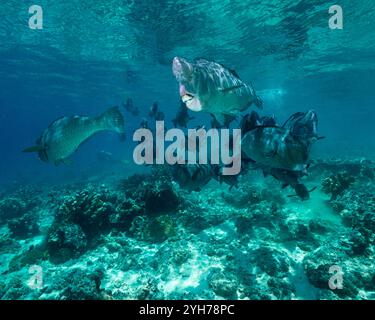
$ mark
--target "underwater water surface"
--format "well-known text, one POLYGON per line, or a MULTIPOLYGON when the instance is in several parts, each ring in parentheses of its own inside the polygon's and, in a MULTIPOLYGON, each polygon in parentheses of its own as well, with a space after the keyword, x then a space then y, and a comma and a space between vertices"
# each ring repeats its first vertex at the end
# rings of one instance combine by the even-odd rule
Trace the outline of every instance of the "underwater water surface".
MULTIPOLYGON (((0 3, 0 257, 0 299, 375 299, 374 245, 375 217, 375 141, 374 137, 375 105, 375 4, 372 0, 354 1, 301 0, 193 1, 174 0, 140 1, 39 0, 30 2, 5 0, 0 3), (298 179, 309 192, 309 199, 301 199, 291 185, 258 167, 244 168, 233 183, 214 177, 201 177, 208 172, 200 169, 187 178, 167 165, 140 166, 134 163, 133 152, 137 144, 131 137, 145 119, 153 127, 155 120, 149 113, 154 101, 165 116, 165 125, 171 129, 181 102, 178 83, 172 71, 172 61, 175 56, 191 60, 199 58, 217 62, 236 73, 245 82, 252 85, 263 102, 263 110, 251 106, 239 115, 230 128, 238 128, 242 115, 255 109, 261 116, 274 116, 278 123, 284 123, 293 113, 314 110, 318 118, 317 129, 320 138, 313 144, 306 170, 298 179), (42 132, 58 118, 78 115, 94 118, 116 105, 123 116, 126 139, 122 141, 116 132, 100 132, 83 144, 63 163, 44 162, 34 153, 22 153, 24 149, 35 145, 42 132), (329 7, 340 4, 343 11, 343 29, 331 29, 329 7), (29 7, 35 4, 43 9, 43 29, 31 29, 29 7), (343 287, 331 282, 334 274, 343 277, 343 287), (137 112, 132 112, 124 105, 131 99, 137 112), (35 286, 35 271, 42 275, 35 286)), ((210 113, 189 111, 188 128, 210 127, 210 113)))

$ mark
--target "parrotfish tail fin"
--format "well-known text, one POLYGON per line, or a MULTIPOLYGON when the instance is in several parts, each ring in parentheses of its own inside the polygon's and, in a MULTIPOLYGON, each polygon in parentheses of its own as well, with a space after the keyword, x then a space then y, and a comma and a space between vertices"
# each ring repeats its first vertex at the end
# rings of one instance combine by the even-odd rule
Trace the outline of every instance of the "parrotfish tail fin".
POLYGON ((123 115, 122 115, 118 106, 109 109, 105 112, 99 117, 103 124, 106 129, 114 131, 118 133, 121 141, 125 141, 125 121, 123 115))

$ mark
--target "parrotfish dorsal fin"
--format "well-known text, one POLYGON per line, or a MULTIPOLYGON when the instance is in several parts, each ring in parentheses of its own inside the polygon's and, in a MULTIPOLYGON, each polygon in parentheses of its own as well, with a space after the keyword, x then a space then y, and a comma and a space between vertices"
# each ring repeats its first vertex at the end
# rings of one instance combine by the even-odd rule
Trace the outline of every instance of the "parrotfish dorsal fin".
POLYGON ((27 153, 39 152, 44 150, 45 149, 44 147, 40 145, 35 145, 37 146, 34 146, 27 148, 23 150, 22 151, 22 152, 27 153))

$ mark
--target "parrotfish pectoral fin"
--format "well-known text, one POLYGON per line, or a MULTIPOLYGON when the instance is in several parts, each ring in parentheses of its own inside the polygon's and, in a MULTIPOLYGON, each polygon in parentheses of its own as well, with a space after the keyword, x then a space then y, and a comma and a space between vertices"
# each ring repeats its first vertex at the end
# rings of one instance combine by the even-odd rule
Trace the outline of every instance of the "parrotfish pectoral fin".
POLYGON ((35 146, 34 146, 27 148, 23 150, 22 151, 22 152, 27 153, 31 153, 43 151, 45 148, 43 146, 37 145, 35 146))

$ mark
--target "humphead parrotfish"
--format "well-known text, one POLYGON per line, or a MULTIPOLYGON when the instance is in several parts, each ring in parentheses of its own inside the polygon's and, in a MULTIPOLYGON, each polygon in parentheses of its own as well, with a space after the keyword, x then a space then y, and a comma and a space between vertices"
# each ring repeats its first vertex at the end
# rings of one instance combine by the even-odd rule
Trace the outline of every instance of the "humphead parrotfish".
POLYGON ((283 189, 289 186, 295 191, 295 195, 292 195, 298 197, 302 200, 308 200, 310 197, 310 192, 314 190, 315 188, 308 190, 304 184, 299 181, 303 176, 308 174, 304 171, 295 171, 276 168, 271 168, 267 167, 263 169, 263 173, 265 177, 269 175, 273 176, 274 178, 282 183, 282 187, 283 189))
POLYGON ((190 110, 197 112, 202 111, 211 113, 220 124, 227 124, 237 116, 240 112, 245 110, 254 103, 257 107, 262 108, 262 100, 257 96, 253 87, 243 82, 235 71, 226 68, 221 64, 203 59, 198 59, 192 62, 180 57, 174 57, 173 62, 172 70, 179 84, 179 92, 182 100, 190 110))
POLYGON ((291 116, 287 122, 283 126, 271 125, 256 125, 243 136, 241 143, 243 154, 248 158, 261 165, 273 168, 283 169, 297 171, 301 171, 307 165, 312 144, 320 138, 317 134, 317 114, 312 110, 305 113, 297 113, 291 116))
POLYGON ((192 191, 199 191, 212 179, 217 180, 220 184, 224 183, 230 186, 230 190, 233 187, 237 187, 238 183, 238 176, 224 175, 222 173, 222 165, 213 165, 209 163, 207 164, 191 164, 172 166, 171 169, 172 175, 175 181, 183 188, 192 191))
POLYGON ((97 133, 103 131, 113 131, 119 133, 121 141, 125 139, 125 134, 124 119, 118 107, 114 107, 109 109, 101 115, 95 118, 84 116, 78 116, 62 117, 54 121, 48 126, 37 140, 35 146, 23 150, 23 152, 37 152, 41 160, 45 162, 51 162, 56 165, 69 162, 68 157, 72 155, 79 147, 84 142, 97 133))

